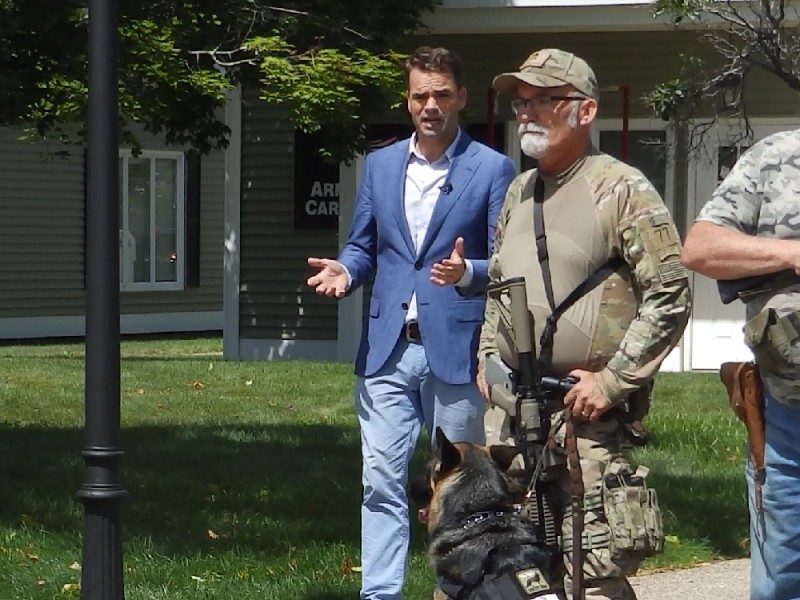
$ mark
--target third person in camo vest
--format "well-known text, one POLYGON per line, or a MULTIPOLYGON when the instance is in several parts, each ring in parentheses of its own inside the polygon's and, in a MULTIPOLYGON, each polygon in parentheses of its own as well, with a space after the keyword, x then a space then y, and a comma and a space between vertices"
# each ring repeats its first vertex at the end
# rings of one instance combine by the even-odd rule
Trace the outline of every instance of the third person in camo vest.
MULTIPOLYGON (((490 260, 489 273, 492 282, 525 276, 529 310, 536 322, 533 337, 538 344, 546 318, 572 291, 604 264, 616 264, 611 275, 571 306, 558 320, 548 375, 577 377, 578 383, 564 396, 564 403, 571 406, 583 472, 585 510, 583 564, 585 599, 626 600, 636 597, 626 578, 635 572, 644 557, 615 539, 603 510, 605 476, 630 469, 621 421, 611 409, 622 406, 634 395, 648 392, 661 363, 680 340, 690 314, 690 295, 687 274, 679 260, 680 240, 671 216, 655 188, 637 169, 599 151, 592 145, 590 129, 598 111, 598 85, 593 71, 583 59, 562 50, 545 49, 528 56, 518 72, 500 74, 493 82, 494 89, 509 99, 518 124, 522 152, 537 161, 537 168, 521 173, 511 185, 498 221, 494 252, 490 260), (534 233, 534 196, 541 196, 548 269, 542 269, 534 233), (552 295, 549 299, 544 276, 551 279, 552 295)), ((496 353, 507 364, 515 365, 514 337, 499 317, 496 305, 489 301, 480 338, 478 384, 486 400, 491 396, 483 374, 486 357, 496 353)), ((508 416, 497 407, 486 410, 487 444, 508 441, 508 416)), ((568 517, 569 477, 566 466, 558 480, 562 540, 571 540, 572 524, 568 517)), ((566 573, 563 587, 571 598, 569 548, 564 547, 566 573)), ((563 445, 563 427, 555 442, 563 445)))

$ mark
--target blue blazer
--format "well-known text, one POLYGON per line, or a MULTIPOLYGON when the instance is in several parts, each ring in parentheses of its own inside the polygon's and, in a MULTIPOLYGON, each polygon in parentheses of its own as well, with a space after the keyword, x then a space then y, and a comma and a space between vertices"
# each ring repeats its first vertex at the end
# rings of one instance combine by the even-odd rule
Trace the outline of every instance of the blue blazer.
POLYGON ((489 258, 493 247, 496 221, 508 187, 515 175, 515 169, 507 157, 473 140, 462 132, 446 180, 453 188, 440 193, 424 240, 418 252, 414 250, 404 211, 404 188, 409 152, 408 138, 367 155, 355 204, 351 232, 338 260, 348 269, 352 277, 350 291, 365 283, 374 271, 375 281, 354 371, 361 376, 371 376, 383 366, 399 339, 412 293, 416 291, 419 327, 429 366, 438 377, 450 384, 463 384, 474 380, 479 333, 483 322, 489 258), (471 285, 463 290, 453 286, 438 287, 429 280, 432 265, 450 256, 458 236, 464 237, 465 256, 473 263, 474 275, 471 285))

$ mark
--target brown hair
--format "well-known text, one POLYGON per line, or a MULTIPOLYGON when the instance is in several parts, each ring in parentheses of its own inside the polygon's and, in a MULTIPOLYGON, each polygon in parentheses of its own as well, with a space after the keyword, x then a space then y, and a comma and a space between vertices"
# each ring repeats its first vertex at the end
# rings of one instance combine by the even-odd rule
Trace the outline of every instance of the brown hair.
POLYGON ((459 88, 463 87, 463 66, 461 60, 454 52, 442 47, 433 48, 429 46, 421 46, 414 51, 405 62, 404 68, 406 88, 408 88, 411 69, 417 69, 427 72, 438 72, 451 74, 456 84, 459 88))

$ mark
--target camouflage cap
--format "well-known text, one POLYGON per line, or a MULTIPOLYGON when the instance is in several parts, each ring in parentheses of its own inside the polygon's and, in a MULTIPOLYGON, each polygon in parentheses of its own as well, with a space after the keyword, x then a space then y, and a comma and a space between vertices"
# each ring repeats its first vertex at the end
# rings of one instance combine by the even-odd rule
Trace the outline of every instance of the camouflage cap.
POLYGON ((543 49, 535 52, 528 57, 520 67, 519 72, 507 73, 496 76, 492 83, 493 88, 500 93, 514 93, 517 85, 520 81, 533 86, 546 88, 567 85, 571 85, 584 95, 596 99, 598 95, 598 86, 594 72, 584 60, 571 53, 557 49, 543 49))

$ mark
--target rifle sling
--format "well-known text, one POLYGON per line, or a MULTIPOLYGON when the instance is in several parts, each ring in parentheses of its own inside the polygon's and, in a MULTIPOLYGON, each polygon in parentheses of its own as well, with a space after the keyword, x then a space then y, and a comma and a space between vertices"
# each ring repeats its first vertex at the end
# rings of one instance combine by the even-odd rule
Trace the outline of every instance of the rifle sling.
POLYGON ((625 263, 624 259, 618 255, 612 256, 575 288, 570 293, 558 306, 555 305, 549 261, 543 212, 544 194, 544 180, 537 175, 534 187, 534 230, 537 253, 543 280, 544 287, 551 313, 547 319, 540 340, 539 362, 542 372, 546 372, 552 360, 553 344, 558 319, 578 300, 605 280, 625 263))
POLYGON ((546 236, 543 213, 544 193, 544 181, 541 177, 537 175, 534 186, 534 232, 538 258, 542 273, 545 292, 551 311, 555 313, 555 304, 549 265, 549 256, 547 248, 546 236))
POLYGON ((577 445, 577 437, 574 430, 574 423, 571 406, 569 406, 563 411, 565 424, 565 439, 566 455, 569 468, 571 517, 572 521, 572 548, 571 552, 572 580, 572 592, 573 600, 583 600, 584 577, 583 572, 583 539, 584 509, 583 502, 585 491, 581 465, 577 445))

